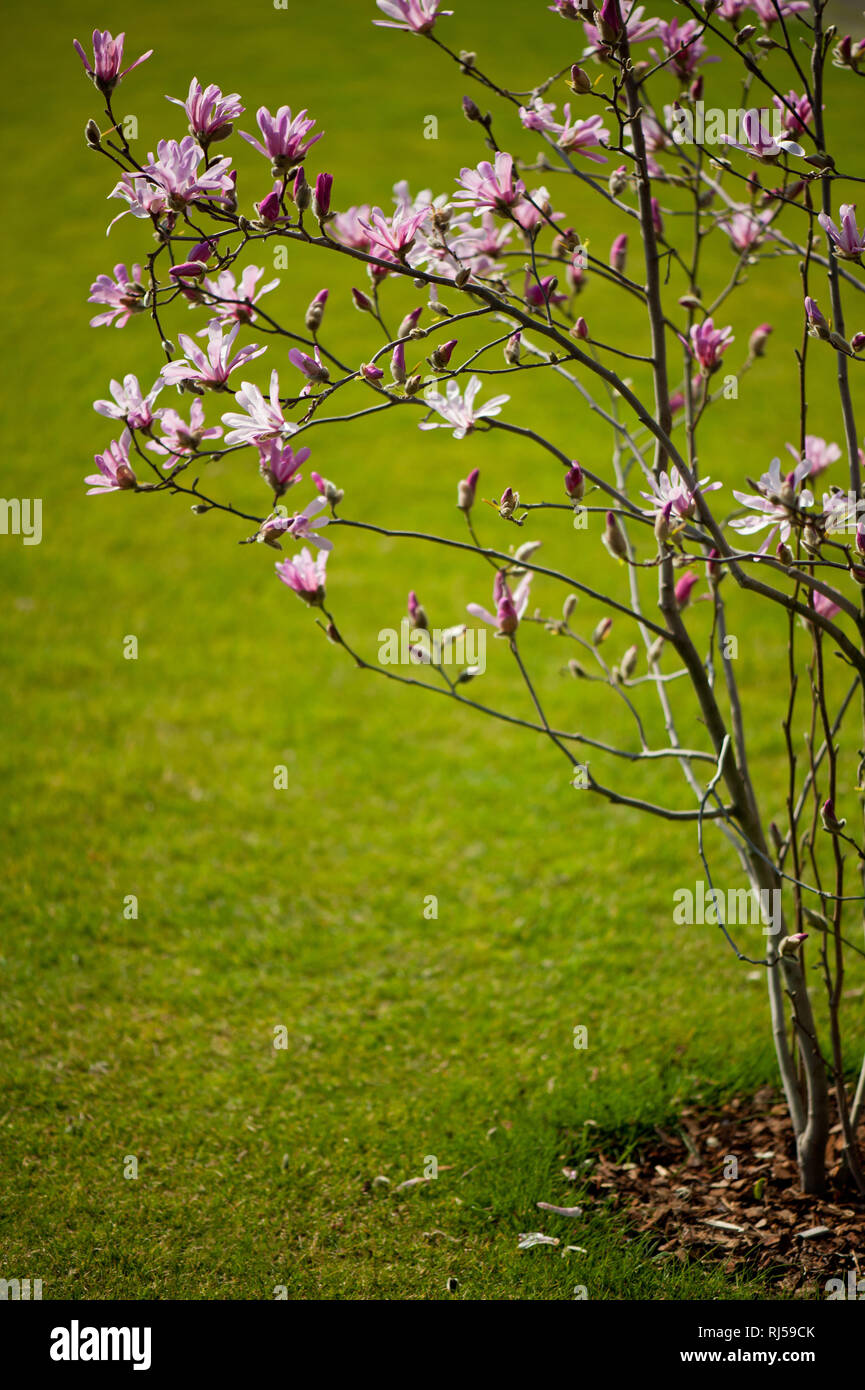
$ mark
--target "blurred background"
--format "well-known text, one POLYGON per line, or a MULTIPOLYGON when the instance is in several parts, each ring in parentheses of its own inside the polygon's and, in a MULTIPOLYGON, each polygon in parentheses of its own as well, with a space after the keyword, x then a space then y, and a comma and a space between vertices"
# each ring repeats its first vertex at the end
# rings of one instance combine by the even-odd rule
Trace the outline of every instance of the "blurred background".
MULTIPOLYGON (((708 1268, 661 1270, 601 1212, 579 1231, 580 1266, 546 1249, 517 1252, 517 1233, 540 1228, 536 1200, 567 1201, 561 1167, 582 1157, 596 1127, 620 1153, 640 1125, 661 1121, 680 1105, 775 1079, 762 976, 737 962, 710 928, 672 926, 672 893, 700 873, 693 836, 575 793, 563 759, 530 735, 355 670, 273 573, 273 551, 237 545, 244 528, 165 496, 86 497, 83 479, 113 430, 91 407, 128 370, 149 384, 160 366, 153 330, 142 317, 121 330, 88 327, 94 276, 150 250, 149 229, 127 217, 106 237, 114 170, 83 144, 84 121, 102 111, 71 44, 97 26, 127 33, 127 58, 156 50, 116 91, 116 114, 137 118, 139 156, 186 127, 164 95, 185 97, 191 75, 242 95, 250 132, 258 105, 307 107, 325 133, 307 169, 333 172, 335 208, 366 201, 389 209, 396 180, 440 193, 487 152, 460 110, 468 79, 423 40, 372 27, 373 0, 274 9, 269 0, 189 11, 163 0, 130 6, 62 1, 6 15, 5 334, 2 495, 43 498, 43 543, 0 536, 3 719, 2 1068, 8 1081, 0 1121, 3 1275, 44 1279, 44 1297, 268 1298, 282 1284, 290 1297, 440 1298, 452 1274, 467 1298, 570 1297, 577 1273, 595 1297, 733 1297, 760 1289, 708 1268), (395 1193, 434 1155, 439 1181, 395 1193), (273 789, 277 764, 289 767, 290 790, 273 789), (574 1026, 589 1028, 588 1050, 573 1050, 574 1026), (123 659, 126 636, 138 638, 138 660, 123 659), (438 139, 423 138, 428 115, 438 118, 438 139), (438 898, 438 918, 424 918, 426 896, 438 898)), ((410 411, 308 434, 312 467, 346 489, 345 515, 461 537, 455 483, 478 465, 483 498, 512 485, 527 499, 559 500, 559 465, 512 437, 421 434, 410 411)), ((738 487, 797 438, 795 347, 802 328, 798 273, 793 259, 760 265, 719 318, 734 325, 733 371, 757 323, 774 325, 767 356, 712 413, 702 442, 701 471, 738 487)), ((374 661, 379 629, 398 626, 411 587, 437 627, 460 621, 467 601, 490 602, 485 565, 341 529, 330 562, 329 605, 357 649, 374 661)), ((583 32, 534 3, 457 0, 439 32, 509 87, 528 89, 581 54, 583 32)), ((360 269, 295 247, 267 310, 297 329, 316 290, 331 289, 322 341, 348 360, 366 361, 379 341, 350 303, 360 269)), ((609 440, 594 416, 540 372, 513 383, 506 417, 537 428, 592 469, 609 470, 609 440)), ((565 643, 533 627, 522 646, 556 721, 603 738, 634 738, 605 689, 564 677, 565 643)), ((758 706, 751 760, 777 747, 785 631, 731 596, 730 630, 740 635, 739 678, 758 706)), ((606 566, 597 535, 544 519, 519 535, 479 506, 480 535, 491 545, 542 538, 542 560, 593 581, 606 566)), ((549 175, 552 198, 601 257, 625 222, 573 183, 549 175)), ((646 351, 642 322, 590 277, 578 305, 596 337, 646 351)), ((830 69, 832 151, 845 169, 862 164, 856 78, 830 69)), ((250 455, 212 465, 214 493, 256 512, 269 501, 250 455)), ((531 718, 499 643, 488 642, 488 672, 470 693, 531 718)), ((622 791, 688 805, 671 766, 643 776, 618 763, 603 773, 622 791)), ((810 430, 841 442, 828 353, 813 377, 810 430)), ((271 187, 266 162, 237 137, 229 141, 245 209, 271 187)), ((493 105, 499 143, 531 159, 541 142, 493 105)), ((736 261, 720 236, 705 263, 705 299, 725 285, 736 261)), ((707 105, 737 105, 738 85, 707 68, 707 105)), ((423 298, 407 285, 384 286, 389 323, 423 298)), ((775 760, 759 772, 766 804, 782 808, 783 769, 775 760)), ((536 583, 532 603, 557 616, 566 590, 536 583)), ((588 635, 602 612, 582 600, 574 623, 588 635)), ((831 6, 843 31, 863 32, 861 13, 831 6)), ((861 1012, 862 968, 852 966, 848 1010, 861 1012)), ((202 326, 185 308, 169 320, 170 336, 202 326)), ((690 621, 706 642, 710 608, 695 604, 690 621)), ((279 346, 264 360, 292 373, 279 346)), ((616 630, 611 656, 635 639, 616 630)))

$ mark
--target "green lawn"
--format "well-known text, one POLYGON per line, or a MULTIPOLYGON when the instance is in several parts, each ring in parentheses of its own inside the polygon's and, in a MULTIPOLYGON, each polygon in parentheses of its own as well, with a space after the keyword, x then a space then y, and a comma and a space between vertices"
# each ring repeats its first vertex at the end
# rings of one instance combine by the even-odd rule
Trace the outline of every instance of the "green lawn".
MULTIPOLYGON (((82 480, 112 430, 90 407, 113 375, 156 373, 155 336, 142 318, 121 332, 89 328, 88 286, 96 274, 150 249, 147 227, 126 218, 106 243, 111 167, 84 148, 82 129, 99 105, 70 43, 98 25, 127 30, 130 55, 157 50, 118 90, 117 111, 137 116, 142 153, 184 125, 163 94, 184 95, 193 73, 247 99, 246 130, 258 104, 308 106, 325 132, 314 166, 335 173, 334 205, 388 201, 398 177, 442 191, 485 151, 459 109, 467 81, 417 39, 371 28, 372 0, 277 10, 216 4, 203 16, 161 0, 135 6, 56 2, 49 13, 23 5, 6 18, 7 256, 3 495, 43 498, 43 544, 1 535, 3 720, 2 1045, 0 1275, 42 1278, 45 1297, 269 1298, 278 1284, 293 1298, 441 1298, 452 1275, 466 1299, 570 1298, 579 1283, 595 1298, 758 1297, 771 1286, 737 1282, 705 1265, 670 1269, 599 1210, 578 1223, 536 1211, 536 1201, 575 1201, 560 1169, 588 1154, 600 1128, 616 1152, 683 1101, 756 1086, 775 1075, 763 987, 708 928, 675 928, 671 894, 701 874, 693 836, 575 793, 562 759, 532 736, 355 670, 275 577, 268 548, 236 546, 244 530, 165 496, 85 498, 82 480), (519 1232, 559 1234, 586 1253, 516 1249, 519 1232), (438 1159, 438 1181, 396 1192, 399 1182, 421 1175, 429 1155, 438 1159), (289 766, 291 790, 273 789, 276 765, 289 766), (422 138, 428 114, 438 115, 439 139, 422 138), (590 1030, 586 1051, 571 1045, 578 1024, 590 1030), (123 659, 126 636, 138 637, 138 660, 123 659), (127 895, 138 897, 138 920, 123 918, 127 895), (138 1158, 138 1180, 123 1178, 127 1156, 138 1158), (438 897, 438 918, 424 918, 426 896, 438 897)), ((314 467, 346 488, 345 515, 459 535, 455 481, 478 464, 485 497, 512 483, 526 498, 559 500, 559 465, 511 437, 423 435, 411 410, 310 435, 314 467)), ((794 360, 800 313, 793 262, 732 302, 736 363, 757 321, 776 325, 768 356, 717 409, 703 442, 702 471, 732 483, 762 470, 797 432, 794 360)), ((457 620, 467 600, 489 602, 485 565, 340 530, 330 564, 329 600, 339 624, 371 660, 380 628, 397 625, 412 586, 439 627, 457 620)), ((456 0, 446 36, 514 86, 527 86, 578 56, 583 35, 536 4, 456 0)), ((324 341, 361 362, 378 343, 348 297, 359 274, 336 260, 297 254, 271 307, 296 324, 315 290, 330 285, 324 341)), ((759 708, 752 758, 776 748, 784 631, 732 596, 730 630, 740 634, 740 678, 759 708)), ((566 644, 531 628, 522 647, 558 721, 603 737, 634 737, 604 688, 560 679, 566 644)), ((608 468, 609 442, 588 410, 534 372, 513 387, 508 417, 536 426, 592 467, 608 468)), ((543 521, 544 561, 593 580, 604 566, 597 537, 543 521)), ((599 339, 644 344, 632 310, 589 286, 582 309, 599 339)), ((673 769, 597 765, 622 790, 689 804, 673 769)), ((266 504, 254 465, 245 458, 212 465, 216 485, 240 507, 266 504)), ((557 194, 584 236, 604 250, 620 226, 570 185, 557 194)), ((531 718, 499 643, 476 695, 531 718)), ((839 164, 861 160, 851 86, 835 76, 839 164)), ((828 363, 815 379, 810 429, 840 439, 828 363)), ((265 162, 239 140, 230 145, 249 199, 269 191, 265 162)), ((496 117, 500 142, 531 158, 540 142, 496 117)), ((757 783, 767 805, 780 807, 783 767, 768 762, 757 783)), ((483 538, 505 548, 519 536, 482 508, 483 538)), ((724 247, 706 269, 707 299, 733 268, 724 247)), ((391 322, 414 302, 410 286, 385 287, 391 322)), ((556 614, 567 589, 536 582, 537 604, 556 614)), ((582 601, 579 630, 589 633, 601 611, 582 601)), ((843 765, 844 797, 853 805, 855 759, 843 765)), ((690 621, 706 638, 709 605, 695 605, 690 621)))

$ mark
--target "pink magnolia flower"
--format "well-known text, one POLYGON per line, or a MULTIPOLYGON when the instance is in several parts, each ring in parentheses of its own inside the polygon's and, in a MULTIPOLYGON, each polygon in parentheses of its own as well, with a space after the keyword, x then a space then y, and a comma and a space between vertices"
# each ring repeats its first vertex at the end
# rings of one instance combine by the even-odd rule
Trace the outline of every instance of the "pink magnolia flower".
POLYGON ((371 212, 368 221, 361 223, 368 236, 369 245, 374 254, 381 249, 396 259, 403 259, 414 243, 416 235, 429 214, 429 206, 413 212, 403 207, 398 208, 389 220, 379 207, 374 207, 371 212))
POLYGON ((110 382, 110 390, 114 400, 99 400, 94 403, 94 409, 100 414, 109 418, 124 420, 131 429, 145 429, 153 422, 154 416, 152 406, 162 389, 164 382, 159 377, 147 396, 143 396, 136 375, 128 374, 124 377, 122 385, 117 379, 110 382))
MULTIPOLYGON (((827 619, 830 619, 835 616, 841 611, 839 605, 823 594, 818 592, 814 592, 813 597, 813 605, 815 612, 827 619)), ((825 805, 832 805, 828 801, 825 805)))
POLYGON ((119 328, 125 327, 131 316, 145 311, 143 277, 142 266, 137 263, 133 265, 131 277, 124 263, 118 263, 114 268, 114 279, 105 274, 100 274, 92 285, 88 302, 107 305, 108 309, 94 316, 90 321, 91 326, 113 325, 119 328))
POLYGON ((838 258, 859 260, 865 248, 865 227, 860 234, 856 224, 856 205, 844 204, 840 206, 840 229, 825 212, 818 215, 818 220, 834 246, 834 253, 838 258))
POLYGON ((243 381, 241 390, 235 394, 235 400, 245 413, 230 412, 222 416, 223 423, 231 427, 225 438, 226 444, 259 444, 273 438, 285 437, 296 432, 298 426, 285 420, 280 402, 278 373, 275 368, 271 373, 269 401, 265 399, 257 385, 243 381))
POLYGON ((802 461, 788 474, 782 476, 780 459, 776 458, 758 481, 758 494, 747 494, 733 490, 733 496, 755 515, 732 519, 729 524, 743 536, 749 536, 769 527, 769 532, 758 553, 764 554, 777 533, 785 543, 792 532, 791 516, 794 511, 810 507, 814 502, 813 493, 800 485, 810 474, 810 465, 807 460, 802 461))
POLYGON ((431 32, 439 15, 451 15, 453 11, 442 11, 440 7, 443 0, 376 0, 377 7, 385 14, 390 16, 390 20, 374 20, 373 24, 379 27, 389 27, 415 33, 426 34, 431 32))
POLYGON ((107 198, 119 198, 125 200, 129 206, 111 220, 106 235, 121 218, 131 213, 135 218, 158 218, 169 209, 164 189, 155 186, 140 174, 131 174, 126 171, 107 198))
POLYGON ((314 356, 312 357, 296 348, 290 350, 288 356, 289 360, 307 379, 308 385, 302 389, 301 395, 309 394, 313 385, 330 381, 330 372, 326 365, 322 362, 319 348, 317 344, 314 348, 314 356))
POLYGON ((785 18, 792 14, 809 10, 810 6, 807 0, 778 0, 777 4, 772 0, 748 0, 748 7, 752 9, 764 25, 768 28, 778 20, 779 14, 785 18))
POLYGON ((481 379, 473 374, 468 383, 463 397, 458 382, 452 377, 447 383, 445 397, 433 389, 427 391, 424 398, 430 407, 442 417, 442 421, 425 421, 420 424, 419 429, 453 428, 453 437, 460 440, 473 431, 478 420, 498 415, 502 405, 510 399, 509 395, 501 395, 492 398, 476 409, 473 402, 481 386, 481 379))
POLYGON ((187 334, 179 333, 179 340, 186 356, 163 367, 162 373, 163 380, 171 384, 177 384, 185 380, 190 380, 200 387, 217 391, 226 389, 231 372, 265 352, 266 346, 260 347, 256 344, 247 345, 232 356, 231 351, 241 325, 236 322, 225 337, 223 326, 217 319, 208 326, 208 344, 206 354, 187 334))
MULTIPOLYGON (((706 46, 700 36, 702 29, 701 23, 693 18, 681 23, 674 18, 668 22, 658 21, 656 35, 662 43, 664 55, 660 61, 684 82, 693 77, 699 66, 707 62, 718 62, 719 58, 706 56, 706 46)), ((654 58, 660 57, 654 50, 650 50, 654 58)))
POLYGON ((317 515, 327 506, 327 500, 323 495, 312 500, 303 511, 289 516, 274 515, 266 520, 256 538, 272 544, 282 535, 298 540, 307 539, 318 549, 329 551, 333 548, 333 542, 316 534, 317 530, 326 527, 329 523, 329 517, 317 515))
POLYGON ((125 33, 121 33, 115 38, 107 31, 93 30, 92 37, 94 56, 91 64, 82 46, 77 39, 73 41, 73 45, 78 53, 88 75, 100 91, 107 95, 111 93, 122 78, 152 55, 153 49, 149 50, 121 71, 125 33))
POLYGON ((494 583, 493 596, 496 609, 495 615, 482 606, 474 603, 467 605, 467 612, 497 629, 497 635, 507 636, 515 632, 528 605, 532 572, 528 571, 520 581, 512 596, 503 571, 498 571, 494 583))
MULTIPOLYGON (((688 488, 681 476, 677 467, 673 466, 668 473, 663 471, 656 477, 650 475, 647 479, 651 492, 641 493, 642 497, 653 504, 652 510, 656 512, 663 510, 669 503, 679 518, 690 519, 695 516, 697 501, 695 492, 688 488)), ((721 481, 710 482, 708 476, 699 480, 697 485, 701 493, 708 493, 719 489, 722 485, 721 481)))
MULTIPOLYGON (((244 268, 238 285, 232 271, 228 269, 221 271, 216 280, 208 279, 204 280, 204 289, 211 295, 217 297, 218 302, 212 305, 216 318, 222 323, 228 325, 234 322, 250 324, 257 318, 252 308, 255 302, 278 286, 280 282, 277 277, 259 288, 257 284, 265 273, 264 269, 253 265, 248 265, 244 268)), ((201 330, 201 337, 208 330, 201 330)))
POLYGON ((290 445, 283 445, 278 439, 271 439, 259 444, 259 464, 260 472, 278 497, 283 495, 289 488, 302 480, 298 470, 311 455, 310 448, 302 448, 295 454, 290 445))
POLYGON ((328 551, 323 549, 314 559, 308 549, 304 548, 293 559, 276 562, 275 568, 279 578, 300 597, 310 605, 321 605, 325 596, 325 575, 328 551))
POLYGON ((169 101, 184 108, 188 118, 190 136, 206 144, 227 138, 234 130, 231 122, 245 110, 237 93, 224 96, 220 88, 212 84, 204 90, 196 77, 190 83, 187 99, 167 97, 169 101))
POLYGON ((491 273, 499 262, 514 232, 513 224, 509 222, 497 224, 492 211, 486 210, 481 214, 479 227, 468 222, 460 223, 453 228, 454 236, 450 244, 453 253, 461 263, 470 269, 475 276, 485 276, 491 273))
POLYGON ((160 408, 156 413, 162 432, 161 438, 148 441, 147 447, 154 452, 168 457, 163 467, 170 470, 181 457, 194 453, 204 439, 221 437, 222 431, 221 426, 205 427, 203 403, 196 396, 191 405, 189 423, 185 421, 175 408, 160 408))
POLYGON ((759 243, 773 219, 772 210, 764 210, 755 214, 745 208, 734 213, 727 219, 719 219, 717 225, 727 233, 734 249, 740 252, 748 251, 759 243))
POLYGON ((193 136, 188 135, 179 142, 174 140, 160 141, 157 146, 157 158, 151 153, 144 174, 165 192, 169 208, 179 212, 198 199, 220 199, 233 192, 234 186, 227 172, 231 157, 222 157, 199 172, 198 166, 205 157, 204 152, 193 136))
POLYGON ((503 212, 517 204, 525 192, 525 185, 521 179, 513 180, 513 159, 510 154, 500 151, 496 154, 494 167, 489 161, 482 161, 476 169, 462 168, 458 182, 463 185, 454 198, 454 204, 478 210, 488 207, 494 211, 503 212))
POLYGON ((85 477, 84 481, 90 485, 87 490, 87 495, 103 494, 120 490, 127 490, 135 487, 137 480, 129 461, 129 451, 131 436, 129 430, 124 430, 120 440, 111 442, 103 453, 93 456, 99 472, 85 477))
POLYGON ((553 275, 544 277, 539 282, 535 281, 531 272, 527 271, 525 276, 524 293, 524 300, 532 311, 544 310, 548 303, 553 307, 567 302, 567 295, 560 293, 556 293, 557 278, 553 275))
POLYGON ((342 245, 367 253, 371 247, 368 224, 372 209, 367 205, 351 206, 344 212, 335 215, 330 225, 330 235, 342 245))
POLYGON ((607 163, 606 157, 598 153, 591 153, 594 149, 607 145, 609 141, 609 130, 604 126, 602 115, 595 115, 585 119, 571 119, 570 103, 566 103, 563 107, 564 124, 558 130, 557 146, 566 153, 580 155, 595 163, 607 163))
POLYGON ((722 354, 734 340, 731 327, 727 327, 722 330, 715 330, 712 317, 708 317, 700 324, 691 326, 690 334, 693 351, 703 372, 707 375, 716 370, 720 363, 722 354))
POLYGON ((744 143, 727 134, 719 135, 720 142, 734 147, 763 162, 776 163, 782 152, 803 156, 805 151, 795 142, 786 139, 776 140, 772 133, 764 123, 760 111, 752 109, 745 112, 742 121, 744 143))
MULTIPOLYGON (((807 475, 812 478, 816 477, 841 458, 841 448, 835 443, 828 443, 824 438, 812 435, 805 435, 805 446, 804 459, 809 465, 809 471, 807 475)), ((798 447, 791 443, 787 443, 786 448, 798 464, 801 460, 798 447)))
POLYGON ((263 105, 257 112, 257 121, 264 143, 244 132, 240 132, 244 139, 263 155, 270 158, 275 172, 286 173, 302 162, 308 151, 322 136, 323 131, 311 137, 309 133, 315 125, 315 119, 306 119, 307 113, 305 108, 293 118, 289 106, 281 106, 274 117, 263 105))
POLYGON ((786 95, 786 102, 777 96, 773 96, 773 103, 778 111, 785 130, 792 135, 797 135, 805 131, 808 123, 813 115, 812 105, 807 95, 798 96, 794 90, 790 90, 786 95))

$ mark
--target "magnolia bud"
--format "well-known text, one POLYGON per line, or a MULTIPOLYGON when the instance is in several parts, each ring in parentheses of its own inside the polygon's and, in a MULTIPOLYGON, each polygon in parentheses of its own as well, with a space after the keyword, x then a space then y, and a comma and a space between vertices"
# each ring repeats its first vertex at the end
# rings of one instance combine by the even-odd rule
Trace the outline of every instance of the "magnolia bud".
POLYGON ((384 376, 384 371, 373 364, 362 363, 360 368, 360 372, 364 379, 371 384, 376 385, 381 382, 384 376))
POLYGON ((459 481, 458 488, 458 508, 466 512, 470 512, 475 500, 476 488, 479 475, 479 469, 475 468, 469 474, 467 478, 459 481))
POLYGON ((766 346, 769 336, 772 332, 772 326, 768 324, 761 324, 752 333, 749 342, 749 352, 752 357, 757 358, 764 356, 766 346))
POLYGON ((507 519, 511 518, 519 503, 519 494, 515 492, 509 485, 503 493, 499 505, 499 511, 502 518, 507 519))
POLYGON ((865 347, 865 332, 859 331, 854 335, 850 341, 850 345, 854 353, 861 353, 865 347))
POLYGON ((507 340, 504 350, 504 357, 507 364, 512 365, 518 365, 520 360, 521 346, 521 331, 517 331, 507 340))
POLYGON ((573 501, 578 502, 582 500, 585 490, 585 480, 582 468, 577 460, 572 460, 571 465, 564 475, 564 484, 567 494, 573 501))
POLYGON ((453 352, 458 340, 449 340, 449 341, 436 347, 431 355, 429 361, 434 370, 441 371, 446 370, 453 352))
POLYGON ((638 660, 638 649, 636 645, 632 645, 626 651, 620 664, 620 672, 623 679, 629 679, 633 674, 637 666, 638 660))
POLYGON ((588 94, 592 89, 592 85, 591 80, 586 72, 582 68, 577 65, 572 65, 570 73, 570 78, 567 83, 571 90, 578 94, 588 94))
POLYGON ((404 384, 404 388, 406 395, 411 396, 415 395, 421 388, 423 384, 423 379, 421 375, 416 373, 408 377, 404 384))
POLYGON ((330 211, 331 191, 334 177, 328 173, 320 173, 316 179, 313 200, 313 211, 319 222, 323 222, 329 217, 330 211))
POLYGON ((627 171, 627 167, 623 165, 616 168, 612 173, 608 181, 608 187, 610 194, 614 197, 619 197, 626 187, 628 182, 627 171))
POLYGON ((795 558, 793 553, 789 546, 783 541, 779 541, 776 547, 776 554, 781 563, 788 568, 792 566, 795 562, 795 558))
POLYGON ((407 375, 405 363, 405 354, 403 345, 400 341, 395 347, 391 359, 391 374, 394 381, 398 384, 403 385, 407 379, 407 375))
POLYGON ((351 292, 354 305, 360 312, 373 312, 374 307, 372 301, 365 293, 358 289, 353 287, 351 292))
POLYGON ((598 646, 608 637, 613 625, 613 619, 607 616, 600 620, 593 632, 591 641, 593 646, 598 646))
POLYGON ((324 496, 333 509, 340 502, 341 502, 344 496, 344 490, 340 488, 330 480, 324 478, 316 472, 312 471, 310 474, 311 480, 321 495, 324 496))
POLYGON ((662 654, 665 641, 664 636, 658 636, 647 650, 647 660, 650 665, 656 663, 662 654))
POLYGON ((418 321, 423 311, 423 306, 418 306, 407 314, 401 322, 397 331, 397 338, 404 338, 410 335, 413 330, 417 327, 418 321))
POLYGON ((468 121, 483 123, 483 118, 479 108, 470 96, 464 96, 462 99, 462 105, 463 113, 468 121))
POLYGON ((428 620, 424 609, 418 601, 414 591, 409 591, 407 607, 411 628, 418 630, 426 630, 428 627, 428 620))
POLYGON ((576 594, 570 593, 564 601, 562 612, 564 621, 567 623, 576 608, 578 600, 576 594))
POLYGON ((305 318, 305 324, 308 329, 313 332, 317 331, 322 321, 325 306, 329 293, 328 289, 322 289, 314 298, 307 310, 305 318))
POLYGON ((85 141, 90 148, 97 149, 101 148, 101 133, 97 122, 92 118, 87 121, 85 128, 85 141))
POLYGON ((616 514, 609 510, 606 514, 606 527, 602 539, 609 553, 615 558, 623 560, 627 557, 628 553, 627 541, 616 514))
POLYGON ((808 934, 800 932, 788 935, 784 938, 779 947, 779 956, 788 958, 796 955, 802 943, 808 938, 808 934))
POLYGON ((303 167, 299 167, 295 176, 292 192, 293 199, 299 211, 302 212, 311 206, 312 192, 306 180, 303 167))
POLYGON ((624 233, 615 238, 611 246, 609 261, 611 268, 620 273, 624 271, 627 256, 628 238, 627 234, 624 233))
POLYGON ((459 270, 454 278, 454 282, 457 288, 463 288, 468 282, 471 277, 471 272, 468 268, 464 267, 459 270))
POLYGON ((589 330, 585 318, 580 315, 570 332, 571 336, 579 340, 588 340, 589 336, 589 330))

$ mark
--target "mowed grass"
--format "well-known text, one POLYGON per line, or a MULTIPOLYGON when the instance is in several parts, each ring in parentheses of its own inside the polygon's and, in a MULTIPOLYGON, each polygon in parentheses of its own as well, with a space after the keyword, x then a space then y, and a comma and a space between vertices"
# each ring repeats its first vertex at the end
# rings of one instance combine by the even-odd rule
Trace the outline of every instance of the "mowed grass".
MULTIPOLYGON (((44 498, 44 542, 0 537, 3 590, 3 942, 0 1275, 43 1279, 45 1297, 268 1298, 283 1285, 291 1298, 569 1298, 580 1284, 595 1298, 761 1297, 773 1285, 658 1260, 602 1210, 576 1222, 537 1211, 538 1199, 569 1205, 580 1195, 560 1174, 600 1141, 616 1153, 682 1103, 754 1086, 774 1076, 762 978, 738 962, 711 928, 673 926, 672 892, 701 876, 693 834, 577 794, 557 751, 527 733, 356 670, 274 575, 270 550, 238 547, 244 528, 166 497, 85 498, 82 478, 112 431, 90 408, 112 376, 157 371, 154 332, 141 318, 121 332, 89 329, 88 285, 97 273, 149 250, 147 229, 127 218, 105 242, 112 168, 84 148, 81 130, 99 106, 70 44, 97 25, 127 30, 130 58, 152 45, 157 53, 119 89, 117 111, 137 116, 141 152, 185 128, 162 94, 184 95, 191 75, 242 93, 248 107, 307 106, 327 133, 309 169, 334 172, 336 207, 367 200, 387 207, 397 178, 440 192, 486 152, 459 110, 468 81, 419 40, 371 28, 374 5, 352 0, 317 8, 210 7, 208 23, 161 0, 130 9, 112 2, 94 8, 71 2, 6 17, 7 45, 15 57, 4 83, 8 256, 3 495, 44 498), (583 1250, 517 1249, 518 1233, 539 1229, 583 1250), (396 1192, 435 1158, 439 1179, 396 1192), (276 766, 289 768, 290 790, 274 789, 276 766), (438 140, 423 139, 426 116, 438 116, 438 140), (589 1048, 574 1050, 575 1026, 588 1028, 589 1048), (123 659, 128 635, 138 638, 138 660, 123 659)), ((528 442, 482 433, 463 443, 417 432, 417 411, 309 433, 314 467, 346 488, 344 515, 460 537, 455 481, 478 464, 485 498, 511 483, 528 500, 560 500, 559 465, 528 442)), ((769 353, 707 426, 700 467, 736 486, 797 437, 793 347, 800 333, 796 262, 761 268, 721 322, 735 324, 737 363, 756 322, 775 324, 769 353)), ((330 565, 329 604, 356 648, 374 660, 379 629, 398 625, 409 586, 441 627, 490 594, 484 563, 340 530, 330 565)), ((441 32, 512 86, 528 87, 578 56, 583 35, 537 6, 460 0, 441 32)), ((756 708, 752 750, 765 803, 780 815, 784 772, 776 757, 784 626, 731 595, 741 679, 756 708)), ((348 297, 361 272, 335 259, 297 252, 270 307, 292 327, 322 284, 331 288, 323 340, 348 360, 365 360, 378 342, 348 297)), ((571 649, 534 627, 520 640, 555 723, 636 747, 633 728, 604 688, 559 676, 571 649)), ((534 372, 510 383, 505 418, 532 425, 593 468, 609 469, 609 439, 576 394, 534 372)), ((588 581, 624 582, 602 555, 597 536, 545 519, 517 534, 480 506, 481 535, 501 548, 538 535, 546 562, 588 581)), ((674 765, 644 769, 591 756, 593 771, 620 790, 687 806, 674 765)), ((591 282, 580 305, 598 338, 645 351, 640 320, 591 282)), ((601 254, 622 223, 550 174, 555 201, 601 254)), ((489 671, 468 693, 531 719, 501 643, 489 642, 489 671)), ((244 457, 212 465, 213 488, 248 511, 267 506, 254 464, 244 457)), ((841 439, 828 359, 815 371, 810 429, 841 439)), ((856 167, 851 87, 833 74, 839 164, 856 167)), ((267 165, 236 140, 244 207, 269 189, 267 165)), ((531 158, 539 143, 494 106, 499 143, 531 158)), ((705 266, 706 298, 723 286, 734 261, 722 245, 705 266)), ((409 286, 386 286, 383 299, 391 325, 418 299, 409 286)), ((556 615, 567 588, 539 581, 533 597, 556 615)), ((855 757, 842 765, 842 807, 854 806, 855 757)), ((730 855, 716 851, 718 882, 739 884, 730 855)), ((576 623, 588 635, 602 611, 582 600, 576 623)), ((685 698, 682 738, 700 741, 701 729, 685 698)), ((660 743, 664 730, 643 691, 647 730, 660 743)), ((709 605, 695 605, 690 621, 706 641, 709 605)), ((172 335, 202 323, 184 310, 169 323, 172 335)), ((609 648, 620 655, 633 636, 618 622, 609 648)))

